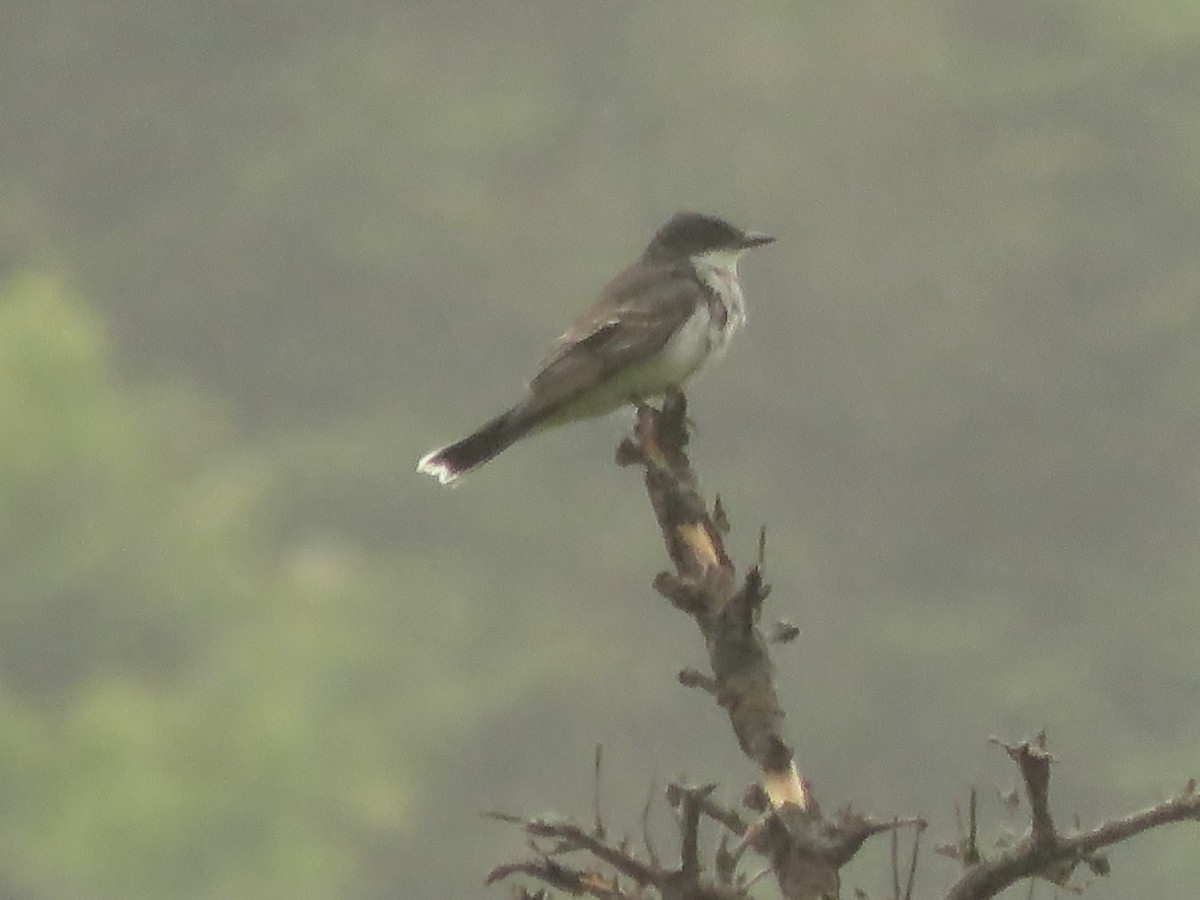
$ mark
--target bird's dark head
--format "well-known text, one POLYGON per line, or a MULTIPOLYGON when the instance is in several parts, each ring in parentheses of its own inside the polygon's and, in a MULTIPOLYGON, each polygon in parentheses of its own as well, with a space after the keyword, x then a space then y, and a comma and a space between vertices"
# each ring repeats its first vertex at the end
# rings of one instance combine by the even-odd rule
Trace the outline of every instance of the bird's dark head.
POLYGON ((755 232, 746 232, 718 217, 692 212, 678 212, 660 228, 651 240, 646 252, 647 256, 679 256, 690 257, 724 251, 736 254, 748 249, 773 242, 775 237, 755 232))

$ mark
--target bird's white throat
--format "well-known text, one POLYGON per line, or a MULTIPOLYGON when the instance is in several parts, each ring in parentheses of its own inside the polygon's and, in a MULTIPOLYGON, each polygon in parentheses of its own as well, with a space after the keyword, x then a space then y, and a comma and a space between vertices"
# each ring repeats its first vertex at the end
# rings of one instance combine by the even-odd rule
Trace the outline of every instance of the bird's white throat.
POLYGON ((732 335, 746 324, 747 316, 745 302, 738 277, 737 264, 744 249, 717 249, 694 255, 690 259, 697 274, 716 295, 725 308, 725 319, 723 323, 713 322, 710 333, 710 343, 713 354, 719 355, 723 354, 732 335))

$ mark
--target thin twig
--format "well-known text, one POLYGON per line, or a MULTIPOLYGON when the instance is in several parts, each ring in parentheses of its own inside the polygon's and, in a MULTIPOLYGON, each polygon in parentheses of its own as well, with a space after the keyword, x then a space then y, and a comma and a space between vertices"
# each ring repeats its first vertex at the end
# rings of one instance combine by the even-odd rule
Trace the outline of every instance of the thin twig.
POLYGON ((593 801, 594 823, 594 835, 601 840, 605 838, 605 829, 603 823, 601 809, 601 779, 603 750, 601 744, 597 743, 594 756, 593 801))
POLYGON ((652 779, 642 811, 641 817, 644 848, 651 866, 655 868, 660 868, 660 861, 652 840, 650 830, 650 817, 653 800, 657 794, 657 789, 652 779))

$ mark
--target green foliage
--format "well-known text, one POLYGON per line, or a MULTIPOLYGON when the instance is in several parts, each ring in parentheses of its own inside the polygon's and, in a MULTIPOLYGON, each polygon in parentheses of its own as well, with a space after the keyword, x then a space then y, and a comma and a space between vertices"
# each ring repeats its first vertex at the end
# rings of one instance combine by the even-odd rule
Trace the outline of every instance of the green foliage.
POLYGON ((447 582, 441 569, 354 543, 311 524, 300 510, 307 494, 292 480, 346 465, 339 442, 296 440, 261 457, 285 461, 274 469, 234 451, 221 417, 189 395, 125 388, 112 373, 109 344, 99 320, 51 279, 30 277, 11 284, 0 301, 0 403, 6 423, 0 442, 0 567, 6 574, 0 616, 0 699, 7 728, 0 746, 5 814, 0 824, 5 866, 13 882, 44 896, 345 896, 359 875, 366 846, 404 841, 424 797, 420 778, 447 738, 537 677, 542 667, 506 651, 502 635, 477 632, 463 605, 479 588, 447 582), (471 667, 449 667, 463 651, 475 656, 471 667), (446 598, 428 607, 415 605, 417 597, 446 598))

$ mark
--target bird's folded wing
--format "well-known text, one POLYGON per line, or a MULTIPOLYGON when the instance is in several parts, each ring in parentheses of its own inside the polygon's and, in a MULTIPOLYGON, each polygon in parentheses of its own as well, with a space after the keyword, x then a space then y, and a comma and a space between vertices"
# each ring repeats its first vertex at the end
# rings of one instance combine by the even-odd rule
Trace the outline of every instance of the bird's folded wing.
POLYGON ((703 288, 690 272, 683 269, 643 266, 630 267, 607 286, 597 302, 562 335, 556 347, 541 365, 529 385, 531 398, 539 408, 546 409, 567 401, 621 369, 642 362, 658 352, 706 298, 703 288))

